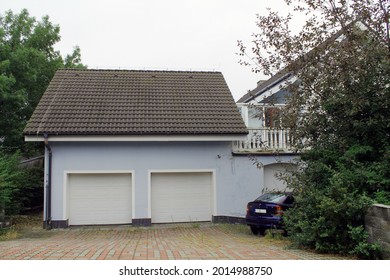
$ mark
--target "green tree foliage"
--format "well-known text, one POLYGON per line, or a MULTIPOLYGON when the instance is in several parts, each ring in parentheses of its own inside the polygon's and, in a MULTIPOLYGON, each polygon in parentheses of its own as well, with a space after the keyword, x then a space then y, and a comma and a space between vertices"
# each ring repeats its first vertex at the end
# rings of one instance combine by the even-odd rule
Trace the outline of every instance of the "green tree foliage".
POLYGON ((43 166, 37 165, 33 166, 21 167, 23 172, 20 178, 20 186, 19 191, 15 192, 15 198, 18 207, 14 209, 13 213, 41 210, 43 206, 43 189, 44 173, 43 166))
POLYGON ((14 213, 18 211, 20 207, 20 203, 17 199, 17 194, 20 190, 22 181, 24 176, 23 171, 19 168, 20 155, 17 153, 10 156, 0 153, 0 219, 4 218, 5 213, 10 214, 14 213))
POLYGON ((24 153, 28 153, 22 134, 24 128, 27 121, 30 117, 52 77, 57 69, 65 67, 86 67, 81 64, 80 54, 80 50, 77 46, 71 55, 67 55, 65 59, 62 58, 59 52, 54 50, 54 46, 60 39, 60 27, 51 23, 48 16, 45 16, 39 21, 29 15, 28 10, 22 10, 19 14, 15 14, 11 11, 7 11, 4 15, 0 15, 0 132, 0 148, 9 153, 14 152, 20 148, 24 153))
MULTIPOLYGON (((266 16, 259 16, 257 24, 260 30, 254 35, 253 58, 242 63, 253 66, 254 71, 271 75, 281 71, 291 72, 299 79, 288 86, 292 93, 285 113, 286 121, 292 129, 295 147, 302 155, 298 165, 298 172, 292 174, 292 186, 296 194, 296 207, 287 213, 285 220, 293 240, 298 244, 323 252, 331 252, 357 254, 361 257, 371 258, 375 257, 378 249, 377 245, 367 244, 363 229, 365 212, 378 192, 382 195, 390 192, 390 53, 389 2, 384 0, 367 1, 321 0, 286 0, 287 4, 293 6, 296 14, 305 15, 307 19, 301 30, 294 33, 291 28, 294 21, 294 14, 283 17, 272 11, 266 16)), ((240 42, 241 53, 243 57, 248 55, 245 46, 240 42)))
POLYGON ((19 152, 17 152, 11 155, 0 152, 0 217, 1 221, 6 213, 7 216, 17 214, 26 209, 41 209, 43 202, 43 168, 40 166, 23 166, 20 164, 21 156, 19 152))
POLYGON ((83 69, 87 67, 81 63, 81 51, 78 45, 74 49, 72 54, 66 56, 64 62, 64 67, 67 68, 79 68, 83 69))
POLYGON ((86 68, 81 62, 80 47, 75 47, 73 53, 62 58, 61 54, 54 49, 54 45, 60 41, 60 27, 50 22, 49 17, 45 16, 39 21, 29 15, 28 10, 22 10, 18 15, 9 10, 0 16, 0 201, 1 213, 9 215, 17 213, 22 209, 31 208, 42 205, 43 197, 43 169, 38 167, 23 169, 19 168, 20 153, 25 157, 42 153, 43 145, 37 146, 25 143, 22 133, 27 121, 31 116, 41 97, 57 69, 66 67, 79 68, 86 68))

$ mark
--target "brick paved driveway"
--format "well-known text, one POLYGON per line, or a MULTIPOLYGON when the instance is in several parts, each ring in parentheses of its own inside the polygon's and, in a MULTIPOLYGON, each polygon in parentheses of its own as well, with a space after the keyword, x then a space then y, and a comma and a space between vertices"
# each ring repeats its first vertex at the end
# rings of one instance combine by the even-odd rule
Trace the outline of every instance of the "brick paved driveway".
POLYGON ((264 259, 268 260, 283 259, 338 259, 334 256, 321 255, 299 250, 288 249, 285 242, 252 235, 247 227, 240 225, 186 224, 184 225, 163 225, 146 228, 122 227, 76 228, 48 231, 38 230, 25 234, 22 238, 10 241, 0 241, 0 259, 40 259, 80 259, 131 260, 190 259, 238 259, 264 259))

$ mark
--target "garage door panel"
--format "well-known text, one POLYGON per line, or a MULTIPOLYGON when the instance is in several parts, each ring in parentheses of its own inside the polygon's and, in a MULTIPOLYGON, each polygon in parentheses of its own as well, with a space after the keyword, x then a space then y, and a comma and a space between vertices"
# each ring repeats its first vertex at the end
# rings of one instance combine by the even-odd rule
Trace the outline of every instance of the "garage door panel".
POLYGON ((211 196, 212 174, 209 172, 186 172, 184 173, 156 173, 152 174, 152 222, 157 223, 183 222, 200 221, 211 221, 211 196))
POLYGON ((112 224, 116 224, 131 223, 132 216, 131 211, 132 208, 131 203, 131 174, 69 174, 69 225, 112 224))
POLYGON ((288 191, 290 190, 287 186, 286 182, 280 178, 278 178, 278 174, 282 174, 286 172, 287 171, 292 171, 296 170, 296 166, 291 164, 280 163, 267 165, 264 168, 264 186, 267 190, 268 191, 288 191))

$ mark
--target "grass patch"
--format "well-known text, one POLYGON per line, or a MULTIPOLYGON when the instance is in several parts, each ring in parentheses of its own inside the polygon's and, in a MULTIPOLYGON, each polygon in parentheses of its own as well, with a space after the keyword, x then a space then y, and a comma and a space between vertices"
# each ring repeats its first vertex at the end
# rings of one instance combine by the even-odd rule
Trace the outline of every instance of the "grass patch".
POLYGON ((200 224, 198 223, 192 223, 191 226, 192 228, 196 228, 196 229, 200 228, 200 224))
POLYGON ((224 231, 230 233, 239 234, 243 234, 252 235, 248 226, 243 224, 236 224, 220 223, 222 224, 218 224, 218 227, 224 231))
POLYGON ((7 228, 0 229, 0 241, 6 241, 15 239, 20 238, 41 238, 50 236, 52 233, 48 231, 43 229, 42 224, 42 213, 33 213, 28 215, 16 215, 12 217, 12 223, 13 223, 11 227, 7 228))
POLYGON ((283 235, 283 231, 281 230, 269 229, 265 231, 265 235, 264 237, 265 239, 280 240, 287 240, 287 237, 283 235))
POLYGON ((290 248, 290 247, 292 243, 287 237, 283 235, 283 231, 279 230, 270 229, 265 231, 264 242, 270 244, 278 245, 290 248))
POLYGON ((42 215, 40 214, 33 214, 29 215, 18 215, 13 217, 13 223, 15 227, 15 229, 21 231, 26 230, 37 229, 41 229, 43 228, 42 221, 42 215))
POLYGON ((20 235, 20 233, 16 230, 14 226, 12 226, 8 228, 4 228, 0 229, 0 241, 4 241, 11 240, 18 238, 20 235))

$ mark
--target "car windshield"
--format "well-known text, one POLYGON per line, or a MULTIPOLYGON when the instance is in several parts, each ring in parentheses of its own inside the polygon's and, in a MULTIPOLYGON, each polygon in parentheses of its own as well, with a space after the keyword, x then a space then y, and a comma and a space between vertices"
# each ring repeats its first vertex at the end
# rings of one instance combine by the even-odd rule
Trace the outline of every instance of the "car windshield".
POLYGON ((268 202, 277 203, 284 197, 285 197, 285 194, 281 193, 266 193, 262 195, 255 200, 256 201, 268 202))

